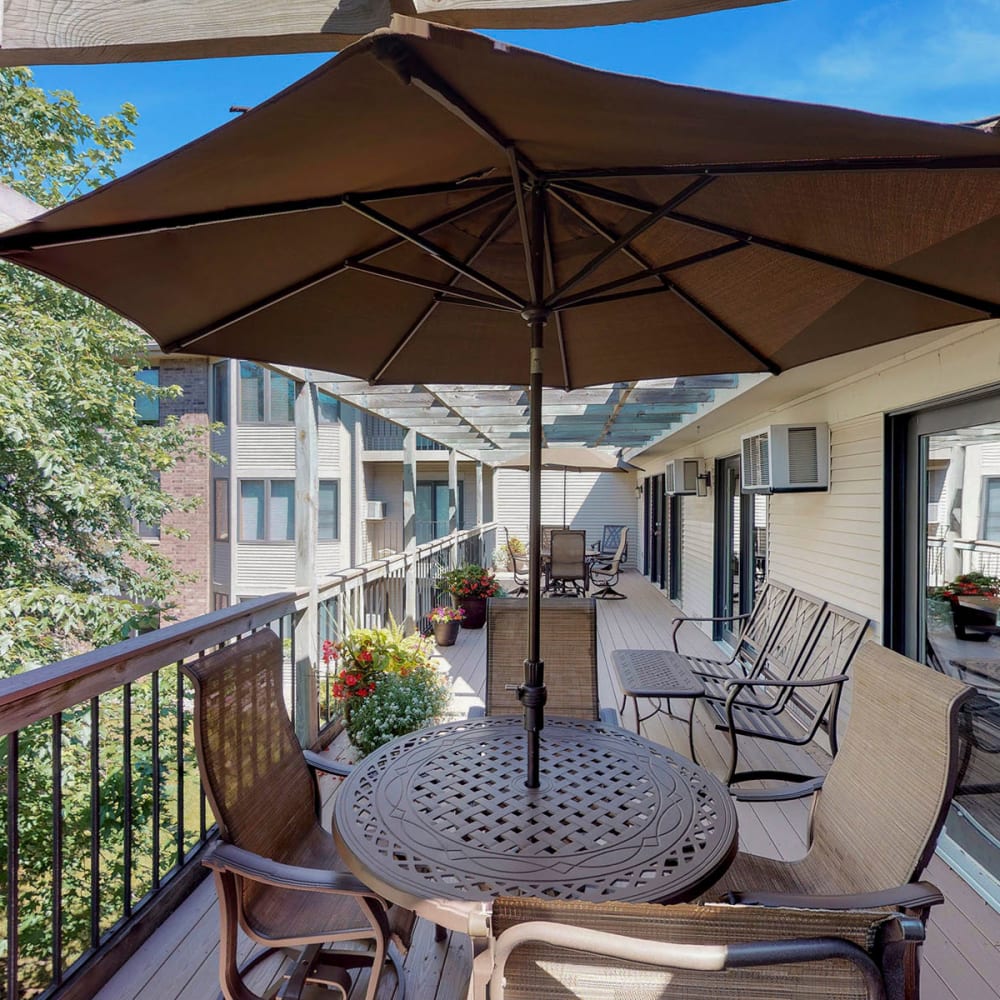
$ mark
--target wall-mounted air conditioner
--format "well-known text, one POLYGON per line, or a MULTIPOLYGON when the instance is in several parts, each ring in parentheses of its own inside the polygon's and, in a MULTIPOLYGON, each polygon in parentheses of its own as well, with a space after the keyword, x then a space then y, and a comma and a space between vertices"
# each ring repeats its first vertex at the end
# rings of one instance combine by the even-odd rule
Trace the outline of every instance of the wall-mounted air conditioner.
POLYGON ((768 493, 826 491, 829 485, 829 429, 827 424, 785 424, 769 426, 761 431, 741 437, 741 488, 743 492, 757 492, 768 493))
POLYGON ((700 463, 698 459, 685 458, 671 460, 666 463, 664 485, 665 493, 679 495, 694 495, 697 491, 697 480, 700 463))
POLYGON ((386 516, 386 502, 374 500, 367 500, 366 519, 373 520, 384 519, 386 516))

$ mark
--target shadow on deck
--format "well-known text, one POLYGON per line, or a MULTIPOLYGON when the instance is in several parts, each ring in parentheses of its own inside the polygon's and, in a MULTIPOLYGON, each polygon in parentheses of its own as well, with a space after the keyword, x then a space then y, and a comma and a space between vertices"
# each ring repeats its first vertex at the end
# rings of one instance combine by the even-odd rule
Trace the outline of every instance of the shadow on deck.
MULTIPOLYGON (((922 997, 926 1000, 1000 1000, 1000 916, 937 857, 925 875, 943 890, 947 903, 934 911, 923 956, 922 997)), ((218 924, 213 883, 206 879, 98 994, 95 1000, 214 1000, 218 995, 218 924)), ((610 661, 615 648, 670 648, 670 623, 678 609, 634 571, 622 576, 621 587, 629 601, 598 601, 601 705, 620 707, 622 697, 610 661)), ((463 1000, 471 969, 471 947, 467 937, 450 932, 444 942, 435 943, 433 927, 420 920, 406 962, 408 995, 413 1000, 463 1000)), ((806 800, 784 803, 738 804, 741 849, 766 856, 792 858, 804 854, 809 805, 806 800)), ((485 631, 463 630, 455 646, 442 650, 441 665, 452 679, 454 717, 464 717, 471 706, 481 705, 485 679, 485 631)), ((798 748, 747 740, 745 764, 757 768, 777 768, 823 773, 830 758, 818 747, 798 748)), ((724 773, 725 742, 699 711, 695 739, 699 761, 717 773, 724 773)), ((687 724, 658 714, 643 724, 643 735, 687 753, 687 724)), ((686 651, 698 655, 718 655, 718 648, 705 636, 689 626, 682 631, 686 651)), ((384 975, 377 1000, 395 1000, 395 979, 390 971, 384 975)), ((352 1000, 363 998, 368 974, 362 974, 351 993, 352 1000)), ((262 991, 274 968, 261 969, 256 987, 262 991)), ((322 778, 327 801, 337 787, 332 779, 322 778)), ((338 739, 329 752, 339 754, 347 745, 338 739)), ((632 726, 631 705, 623 723, 632 726)), ((244 940, 246 955, 252 950, 244 940)))

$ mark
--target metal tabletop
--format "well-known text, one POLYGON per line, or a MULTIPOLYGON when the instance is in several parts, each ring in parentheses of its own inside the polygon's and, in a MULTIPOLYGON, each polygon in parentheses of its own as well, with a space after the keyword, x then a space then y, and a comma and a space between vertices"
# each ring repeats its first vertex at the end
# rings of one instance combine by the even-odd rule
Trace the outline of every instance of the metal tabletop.
POLYGON ((542 786, 532 790, 524 786, 525 733, 520 717, 492 717, 443 724, 396 739, 357 764, 334 798, 334 833, 341 855, 354 874, 387 898, 454 930, 483 933, 482 917, 491 898, 502 894, 590 900, 678 902, 691 899, 717 880, 736 854, 737 814, 725 786, 704 769, 679 754, 618 727, 583 720, 548 718, 542 734, 542 786))

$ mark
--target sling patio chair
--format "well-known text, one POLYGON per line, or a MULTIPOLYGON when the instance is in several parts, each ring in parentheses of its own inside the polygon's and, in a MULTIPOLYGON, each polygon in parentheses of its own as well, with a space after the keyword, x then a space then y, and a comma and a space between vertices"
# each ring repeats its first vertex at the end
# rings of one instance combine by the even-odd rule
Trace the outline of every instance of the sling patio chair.
POLYGON ((576 530, 554 530, 551 536, 550 556, 546 571, 547 581, 546 591, 549 596, 571 596, 586 597, 589 585, 589 570, 586 558, 586 535, 584 531, 576 530))
MULTIPOLYGON (((816 793, 810 819, 808 852, 799 860, 785 861, 740 852, 722 878, 701 900, 829 909, 895 907, 926 921, 930 907, 944 899, 934 885, 917 881, 930 859, 955 791, 960 762, 958 717, 960 708, 974 693, 968 686, 868 640, 855 656, 853 701, 845 739, 826 776, 800 787, 799 794, 816 793)), ((737 798, 763 802, 774 795, 763 791, 738 794, 737 798)), ((907 972, 916 998, 918 968, 912 963, 907 972)))
MULTIPOLYGON (((604 524, 602 530, 602 535, 600 544, 597 550, 602 557, 609 559, 613 557, 618 550, 620 538, 623 533, 627 533, 627 526, 618 524, 604 524)), ((627 539, 622 557, 623 561, 627 560, 627 539)))
POLYGON ((624 558, 624 554, 627 548, 627 528, 622 526, 618 536, 617 547, 609 561, 605 562, 599 560, 593 563, 590 568, 590 581, 600 587, 593 596, 600 599, 626 599, 626 596, 613 588, 618 581, 620 570, 620 565, 624 558))
MULTIPOLYGON (((716 728, 728 733, 730 748, 726 784, 733 785, 755 780, 780 780, 796 784, 813 780, 813 776, 788 771, 770 770, 737 771, 739 737, 749 737, 802 747, 815 739, 822 729, 827 735, 832 756, 838 755, 838 718, 843 686, 848 680, 850 665, 870 624, 870 619, 796 590, 787 604, 777 630, 747 678, 712 678, 706 673, 695 672, 709 690, 700 702, 714 718, 716 728)), ((787 797, 799 797, 799 791, 794 788, 787 797)))
POLYGON ((722 622, 739 623, 740 630, 732 655, 727 659, 708 658, 685 656, 688 666, 695 671, 704 671, 715 676, 720 673, 735 676, 747 676, 762 653, 781 619, 781 615, 792 593, 792 589, 789 585, 768 579, 758 591, 751 611, 741 615, 706 617, 681 616, 673 619, 672 639, 674 651, 679 653, 678 634, 682 624, 698 622, 722 622))
POLYGON ((220 979, 225 1000, 257 1000, 243 978, 261 959, 281 948, 300 951, 281 996, 298 997, 305 985, 323 982, 338 996, 346 997, 352 986, 347 969, 370 967, 366 1000, 374 998, 386 960, 395 966, 400 998, 405 988, 398 945, 407 943, 415 919, 413 913, 388 904, 355 877, 345 873, 330 833, 320 825, 317 769, 342 776, 344 769, 300 747, 285 707, 282 690, 283 645, 276 634, 265 628, 182 667, 195 686, 195 737, 202 783, 219 828, 219 842, 204 864, 213 870, 220 908, 220 979), (237 962, 238 928, 267 949, 241 971, 237 962))
POLYGON ((526 596, 528 592, 529 574, 529 560, 526 552, 518 553, 513 547, 509 531, 505 526, 504 531, 506 540, 505 545, 508 555, 508 560, 513 576, 515 587, 514 591, 509 595, 513 597, 526 596))
MULTIPOLYGON (((599 703, 596 605, 593 598, 569 598, 564 600, 541 602, 541 658, 544 663, 547 694, 546 715, 563 716, 618 724, 615 709, 601 708, 599 703)), ((515 689, 523 682, 528 623, 527 602, 508 598, 490 598, 487 607, 487 652, 485 708, 471 710, 470 716, 521 715, 522 709, 515 689)))
POLYGON ((919 920, 889 911, 814 911, 743 906, 662 905, 635 903, 596 903, 501 896, 493 902, 491 944, 474 959, 473 1000, 658 1000, 811 1000, 834 997, 838 1000, 904 1000, 904 967, 918 951, 925 932, 919 920))

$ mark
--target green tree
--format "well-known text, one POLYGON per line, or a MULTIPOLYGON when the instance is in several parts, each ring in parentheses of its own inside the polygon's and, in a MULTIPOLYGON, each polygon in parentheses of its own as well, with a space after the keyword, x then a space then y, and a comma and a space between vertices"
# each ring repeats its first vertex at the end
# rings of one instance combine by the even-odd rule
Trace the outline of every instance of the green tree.
MULTIPOLYGON (((162 426, 139 426, 136 420, 135 395, 175 395, 179 387, 152 388, 138 384, 136 373, 145 364, 146 336, 119 316, 79 294, 14 265, 1 264, 0 275, 0 479, 0 672, 16 672, 121 638, 145 616, 166 609, 178 579, 169 562, 138 536, 137 521, 155 523, 181 506, 159 487, 159 473, 171 467, 182 452, 204 446, 204 432, 169 420, 162 426)), ((84 113, 72 93, 47 93, 35 86, 29 69, 0 69, 0 181, 45 206, 52 206, 112 178, 123 155, 132 148, 137 112, 130 103, 97 121, 84 113)))

